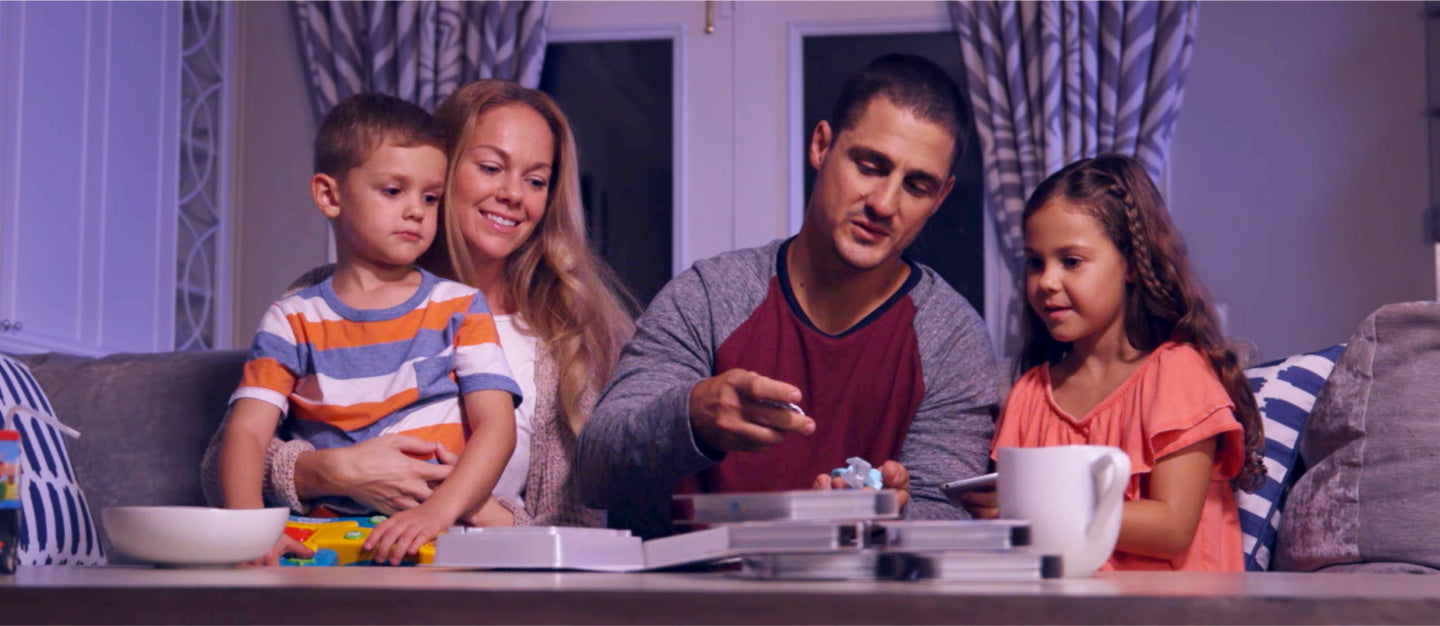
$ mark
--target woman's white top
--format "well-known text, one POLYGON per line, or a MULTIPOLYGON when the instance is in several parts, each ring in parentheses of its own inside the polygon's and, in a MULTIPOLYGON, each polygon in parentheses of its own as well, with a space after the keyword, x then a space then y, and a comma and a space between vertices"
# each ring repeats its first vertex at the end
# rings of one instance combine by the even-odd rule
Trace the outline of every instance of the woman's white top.
POLYGON ((515 315, 493 315, 496 325, 500 343, 510 369, 522 393, 522 403, 515 409, 516 432, 516 443, 514 451, 493 491, 494 494, 511 498, 523 504, 520 495, 526 481, 531 453, 532 417, 536 404, 536 392, 535 371, 537 343, 536 337, 517 327, 515 315))

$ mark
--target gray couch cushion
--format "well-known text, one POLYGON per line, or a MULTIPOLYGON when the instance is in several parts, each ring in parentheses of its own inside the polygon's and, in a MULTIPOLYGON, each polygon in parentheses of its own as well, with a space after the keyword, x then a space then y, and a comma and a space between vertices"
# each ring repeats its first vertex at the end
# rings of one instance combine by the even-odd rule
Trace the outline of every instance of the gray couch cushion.
MULTIPOLYGON (((246 351, 205 351, 149 354, 119 354, 97 359, 57 353, 16 356, 27 364, 46 393, 58 418, 83 433, 80 439, 68 442, 78 481, 96 515, 107 507, 118 505, 204 505, 199 483, 199 465, 208 441, 227 411, 227 400, 237 387, 246 351)), ((105 550, 115 555, 106 537, 105 550)))
POLYGON ((1276 569, 1391 572, 1400 571, 1434 571, 1440 567, 1440 524, 1435 523, 1435 513, 1440 510, 1440 302, 1418 302, 1383 306, 1366 319, 1355 333, 1319 395, 1301 438, 1301 457, 1309 467, 1295 485, 1285 505, 1279 531, 1276 569))

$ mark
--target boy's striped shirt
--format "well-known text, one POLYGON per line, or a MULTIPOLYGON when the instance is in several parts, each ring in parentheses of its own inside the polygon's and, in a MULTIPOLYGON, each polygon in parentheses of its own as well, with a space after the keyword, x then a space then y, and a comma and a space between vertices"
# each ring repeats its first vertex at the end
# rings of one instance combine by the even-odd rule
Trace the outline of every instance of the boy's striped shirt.
POLYGON ((401 433, 440 443, 458 454, 466 435, 458 396, 472 391, 495 389, 510 392, 518 405, 521 393, 506 363, 486 301, 480 291, 421 270, 422 282, 415 294, 404 303, 385 309, 361 310, 348 307, 335 296, 331 278, 272 304, 260 323, 240 385, 230 401, 254 397, 290 412, 289 433, 322 448, 345 446, 384 434, 401 433))

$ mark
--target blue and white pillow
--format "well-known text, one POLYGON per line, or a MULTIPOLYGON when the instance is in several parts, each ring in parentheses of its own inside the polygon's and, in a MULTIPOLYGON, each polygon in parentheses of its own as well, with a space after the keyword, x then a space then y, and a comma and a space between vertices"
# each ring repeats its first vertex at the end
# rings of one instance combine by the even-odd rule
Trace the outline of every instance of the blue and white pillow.
POLYGON ((1250 571, 1268 571, 1275 545, 1281 505, 1295 480, 1295 472, 1299 459, 1299 438, 1320 390, 1344 348, 1344 344, 1259 365, 1245 371, 1255 397, 1265 431, 1265 460, 1267 475, 1263 485, 1254 494, 1236 490, 1246 569, 1250 571))
POLYGON ((76 481, 62 433, 47 398, 25 365, 5 355, 0 356, 0 428, 19 430, 22 456, 21 485, 24 530, 18 543, 18 563, 22 565, 106 565, 100 538, 87 503, 76 481))

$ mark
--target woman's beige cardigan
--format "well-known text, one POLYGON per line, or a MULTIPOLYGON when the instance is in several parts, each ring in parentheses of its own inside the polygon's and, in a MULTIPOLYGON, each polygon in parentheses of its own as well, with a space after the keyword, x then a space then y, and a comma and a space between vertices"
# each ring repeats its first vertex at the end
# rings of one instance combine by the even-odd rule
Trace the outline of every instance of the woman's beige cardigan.
MULTIPOLYGON (((581 505, 572 469, 577 439, 560 409, 558 388, 559 372, 551 352, 541 342, 537 345, 535 371, 536 402, 532 422, 529 464, 522 495, 524 506, 500 496, 499 501, 514 514, 517 525, 604 526, 604 513, 581 505)), ((265 502, 270 505, 287 507, 302 513, 310 508, 295 495, 294 466, 299 454, 315 449, 305 441, 283 441, 277 438, 271 440, 266 453, 266 474, 263 485, 265 502)), ((209 444, 202 465, 202 483, 207 501, 214 506, 223 506, 218 474, 218 455, 223 423, 209 444)), ((592 389, 581 397, 581 409, 587 417, 597 401, 598 390, 592 389)))

